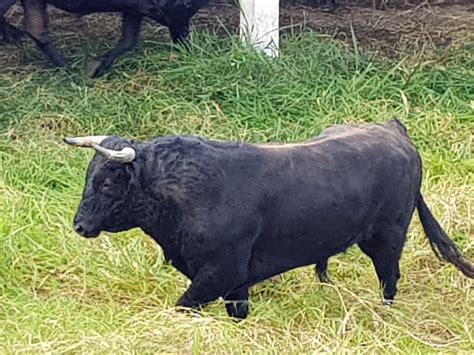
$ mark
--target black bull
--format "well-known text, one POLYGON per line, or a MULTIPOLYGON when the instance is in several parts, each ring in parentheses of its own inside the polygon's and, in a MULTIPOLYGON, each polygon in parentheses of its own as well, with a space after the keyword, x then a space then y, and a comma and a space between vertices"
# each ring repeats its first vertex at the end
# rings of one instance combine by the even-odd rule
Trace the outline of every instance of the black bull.
MULTIPOLYGON (((25 16, 25 31, 36 43, 53 64, 60 67, 67 67, 67 62, 55 47, 48 33, 47 22, 47 3, 63 10, 81 16, 93 13, 108 12, 122 12, 122 36, 117 46, 109 51, 99 60, 93 61, 89 67, 89 76, 98 77, 105 73, 121 55, 133 49, 138 41, 141 26, 144 17, 148 17, 163 25, 168 27, 172 39, 174 43, 184 42, 188 36, 190 21, 193 15, 209 1, 207 0, 22 0, 25 16)), ((7 23, 4 16, 8 9, 14 4, 16 0, 0 0, 0 33, 6 42, 19 43, 23 32, 7 23)))
POLYGON ((180 307, 197 308, 223 296, 229 315, 242 318, 248 315, 247 301, 249 287, 275 275, 297 267, 314 264, 321 279, 327 280, 326 270, 328 258, 345 250, 356 243, 373 261, 387 303, 391 303, 397 291, 396 285, 400 275, 399 262, 413 211, 417 208, 423 227, 436 254, 454 265, 468 277, 474 278, 474 266, 465 260, 458 249, 441 228, 427 207, 420 192, 422 166, 419 154, 400 122, 393 120, 381 125, 343 125, 330 128, 314 139, 300 144, 264 145, 210 141, 194 137, 162 137, 146 143, 136 143, 116 137, 91 137, 66 139, 67 143, 93 147, 98 151, 89 165, 84 193, 74 221, 76 231, 84 237, 97 237, 101 231, 117 232, 139 227, 162 247, 166 256, 178 270, 193 281, 177 303, 180 307))

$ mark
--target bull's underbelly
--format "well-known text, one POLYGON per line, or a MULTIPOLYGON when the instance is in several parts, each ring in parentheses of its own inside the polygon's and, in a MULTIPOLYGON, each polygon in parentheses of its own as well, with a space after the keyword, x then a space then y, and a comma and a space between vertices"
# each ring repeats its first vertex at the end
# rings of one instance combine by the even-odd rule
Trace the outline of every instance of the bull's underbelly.
POLYGON ((306 230, 303 230, 302 226, 294 226, 294 232, 279 233, 263 235, 257 241, 252 251, 249 266, 249 284, 257 283, 274 275, 296 268, 314 264, 329 257, 340 253, 356 243, 368 238, 372 235, 374 227, 374 223, 368 223, 361 226, 351 225, 346 229, 333 225, 333 228, 320 228, 316 225, 312 226, 308 225, 306 230))
MULTIPOLYGON (((341 184, 341 189, 333 188, 329 194, 327 189, 316 187, 304 189, 293 187, 288 190, 287 197, 273 201, 274 207, 270 207, 263 216, 264 226, 253 247, 249 265, 249 283, 256 283, 272 276, 295 268, 313 264, 344 251, 352 245, 369 238, 380 228, 392 218, 395 219, 397 215, 394 210, 404 213, 406 199, 398 199, 393 196, 395 192, 387 188, 381 192, 373 188, 374 184, 369 188, 365 189, 363 184, 352 188, 348 187, 349 183, 341 184), (404 202, 400 205, 399 200, 404 202)), ((398 194, 403 195, 404 191, 398 194)))

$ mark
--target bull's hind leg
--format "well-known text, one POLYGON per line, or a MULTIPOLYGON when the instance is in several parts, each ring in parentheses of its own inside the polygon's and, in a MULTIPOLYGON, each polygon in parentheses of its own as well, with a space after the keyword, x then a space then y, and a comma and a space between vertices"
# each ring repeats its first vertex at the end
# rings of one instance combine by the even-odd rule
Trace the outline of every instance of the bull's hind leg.
POLYGON ((249 311, 248 304, 248 299, 249 295, 247 286, 231 292, 224 296, 225 305, 228 315, 235 318, 241 319, 245 319, 247 316, 249 311))
POLYGON ((25 13, 25 21, 26 31, 50 60, 58 67, 64 67, 68 65, 66 61, 54 46, 51 39, 48 34, 47 27, 47 21, 46 0, 22 0, 25 13))
POLYGON ((399 262, 406 237, 406 233, 407 229, 397 226, 384 228, 380 233, 373 236, 371 239, 358 243, 361 250, 371 258, 378 276, 380 284, 383 290, 384 303, 388 305, 392 304, 397 291, 397 283, 400 276, 399 262))
POLYGON ((89 65, 88 72, 89 76, 94 77, 99 77, 112 67, 117 58, 125 53, 134 49, 138 41, 143 16, 135 13, 122 13, 122 36, 117 46, 108 52, 99 60, 94 61, 89 65))
POLYGON ((327 258, 322 259, 316 263, 315 271, 317 276, 322 283, 330 284, 332 283, 330 278, 327 272, 328 260, 327 258))

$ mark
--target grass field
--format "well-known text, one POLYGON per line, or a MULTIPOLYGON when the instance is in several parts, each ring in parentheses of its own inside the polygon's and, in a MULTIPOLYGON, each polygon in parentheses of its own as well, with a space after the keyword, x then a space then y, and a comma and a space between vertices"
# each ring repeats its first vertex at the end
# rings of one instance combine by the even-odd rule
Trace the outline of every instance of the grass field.
MULTIPOLYGON (((64 146, 61 138, 68 135, 113 134, 142 139, 168 134, 196 134, 211 138, 255 142, 303 140, 315 135, 330 124, 349 122, 381 122, 395 115, 406 124, 424 159, 423 190, 428 204, 446 230, 470 259, 474 259, 473 213, 474 185, 474 163, 472 152, 474 121, 474 67, 470 48, 452 48, 419 58, 411 56, 396 62, 370 58, 309 33, 284 38, 282 57, 272 61, 240 48, 235 38, 219 39, 209 35, 195 34, 190 51, 173 51, 164 43, 148 40, 137 53, 120 61, 109 76, 92 82, 83 77, 84 56, 81 47, 69 43, 62 47, 72 59, 72 75, 50 68, 34 49, 24 50, 24 57, 12 60, 31 64, 1 69, 0 88, 0 352, 134 353, 300 353, 325 351, 340 352, 474 352, 474 282, 435 258, 415 216, 401 263, 402 275, 395 307, 382 307, 372 262, 355 247, 330 260, 329 268, 335 286, 322 285, 315 279, 312 266, 286 273, 279 282, 269 281, 251 289, 251 316, 239 324, 227 318, 222 301, 207 307, 200 317, 176 312, 172 307, 189 282, 163 260, 161 249, 138 230, 116 235, 106 234, 95 240, 80 239, 71 228, 72 218, 81 195, 85 170, 92 151, 64 146)), ((105 44, 89 47, 90 54, 103 52, 105 44)))

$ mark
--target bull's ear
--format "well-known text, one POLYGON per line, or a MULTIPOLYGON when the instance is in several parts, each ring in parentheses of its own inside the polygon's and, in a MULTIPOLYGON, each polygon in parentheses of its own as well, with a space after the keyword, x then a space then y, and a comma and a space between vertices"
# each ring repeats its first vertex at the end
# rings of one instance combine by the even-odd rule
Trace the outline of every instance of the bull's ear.
POLYGON ((130 147, 125 147, 118 151, 106 148, 94 143, 90 144, 98 153, 102 155, 108 159, 122 163, 129 163, 134 160, 136 156, 136 152, 134 148, 130 147))

